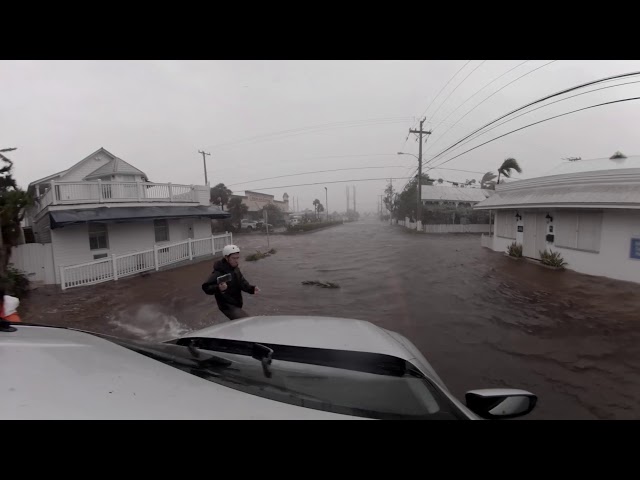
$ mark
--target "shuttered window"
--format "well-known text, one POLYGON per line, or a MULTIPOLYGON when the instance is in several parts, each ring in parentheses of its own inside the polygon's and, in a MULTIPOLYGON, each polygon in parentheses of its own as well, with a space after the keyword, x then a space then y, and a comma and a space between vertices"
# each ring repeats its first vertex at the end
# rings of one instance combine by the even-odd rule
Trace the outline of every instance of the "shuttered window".
POLYGON ((599 212, 560 212, 555 215, 554 223, 556 235, 555 236, 555 244, 559 247, 581 250, 592 252, 599 252, 600 248, 602 225, 603 214, 599 212))
POLYGON ((497 214, 497 236, 505 238, 516 239, 516 223, 515 212, 511 211, 498 211, 497 214))

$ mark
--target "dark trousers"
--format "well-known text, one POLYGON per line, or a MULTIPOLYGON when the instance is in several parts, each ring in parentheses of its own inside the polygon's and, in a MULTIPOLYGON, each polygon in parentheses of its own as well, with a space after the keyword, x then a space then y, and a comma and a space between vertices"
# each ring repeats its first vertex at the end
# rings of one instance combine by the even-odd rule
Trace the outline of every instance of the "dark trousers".
POLYGON ((226 305, 223 307, 219 307, 220 311, 231 320, 240 319, 240 318, 249 317, 249 315, 241 308, 231 305, 226 305))

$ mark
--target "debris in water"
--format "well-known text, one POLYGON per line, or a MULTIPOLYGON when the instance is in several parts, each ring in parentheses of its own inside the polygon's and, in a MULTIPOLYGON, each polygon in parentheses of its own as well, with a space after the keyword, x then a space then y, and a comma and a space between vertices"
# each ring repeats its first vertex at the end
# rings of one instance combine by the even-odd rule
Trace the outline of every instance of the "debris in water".
POLYGON ((339 288, 341 287, 337 284, 330 282, 310 281, 302 281, 301 283, 304 285, 314 285, 319 286, 323 288, 339 288))
POLYGON ((272 255, 276 253, 275 249, 268 250, 270 251, 264 253, 258 250, 255 254, 248 255, 245 259, 247 261, 256 261, 267 257, 272 255))

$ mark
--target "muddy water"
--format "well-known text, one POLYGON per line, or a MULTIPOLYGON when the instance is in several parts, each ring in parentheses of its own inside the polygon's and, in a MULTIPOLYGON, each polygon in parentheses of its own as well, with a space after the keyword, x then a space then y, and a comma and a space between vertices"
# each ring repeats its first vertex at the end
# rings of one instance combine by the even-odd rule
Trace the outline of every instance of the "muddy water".
MULTIPOLYGON (((425 354, 455 395, 462 399, 466 390, 474 388, 507 387, 529 389, 539 396, 538 408, 527 418, 550 419, 619 419, 640 418, 640 296, 637 285, 578 274, 552 271, 481 248, 477 235, 416 235, 401 228, 378 223, 353 223, 299 236, 272 235, 270 247, 277 249, 277 254, 257 262, 242 262, 241 267, 246 277, 262 289, 260 296, 245 295, 245 309, 252 315, 283 314, 327 315, 363 319, 404 334, 425 354), (340 290, 301 285, 302 280, 323 280, 340 284, 340 290)), ((215 307, 214 299, 203 294, 199 287, 211 269, 210 261, 149 275, 67 291, 63 294, 42 287, 25 300, 21 312, 25 321, 70 326, 125 336, 164 340, 226 319, 215 307)), ((266 250, 266 237, 255 235, 235 237, 244 254, 256 249, 266 250)))

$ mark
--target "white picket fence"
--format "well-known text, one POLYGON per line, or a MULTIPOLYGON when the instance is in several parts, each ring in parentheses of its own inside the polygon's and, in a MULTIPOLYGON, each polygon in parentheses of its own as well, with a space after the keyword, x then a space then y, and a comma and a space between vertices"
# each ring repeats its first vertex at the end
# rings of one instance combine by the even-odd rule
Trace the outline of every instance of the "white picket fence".
MULTIPOLYGON (((426 233, 488 233, 490 232, 490 224, 427 224, 422 226, 422 230, 426 233)), ((400 225, 412 230, 416 230, 416 224, 407 220, 398 220, 396 225, 400 225)))
POLYGON ((152 270, 157 270, 165 266, 204 256, 214 255, 222 250, 224 246, 232 243, 232 233, 196 239, 189 239, 185 241, 162 245, 154 245, 153 249, 121 255, 115 255, 102 259, 78 265, 60 267, 61 289, 65 290, 70 288, 95 284, 118 279, 152 270))

